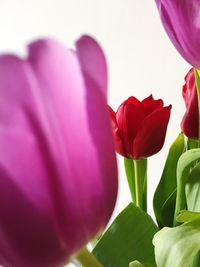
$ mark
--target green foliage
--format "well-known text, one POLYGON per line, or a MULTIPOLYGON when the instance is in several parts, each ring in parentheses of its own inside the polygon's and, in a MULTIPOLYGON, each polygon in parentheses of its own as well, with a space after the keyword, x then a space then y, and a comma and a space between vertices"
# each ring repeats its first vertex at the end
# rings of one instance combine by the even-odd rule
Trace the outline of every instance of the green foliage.
POLYGON ((173 222, 175 206, 176 197, 177 181, 176 170, 177 172, 177 164, 180 157, 184 151, 185 149, 185 141, 184 137, 182 133, 180 133, 170 148, 165 165, 160 181, 154 195, 153 203, 154 207, 154 211, 159 227, 161 228, 165 226, 172 226, 173 222))
MULTIPOLYGON (((140 180, 142 194, 141 199, 142 197, 142 209, 145 211, 147 211, 147 159, 143 159, 141 160, 137 160, 137 164, 139 177, 138 177, 140 180)), ((136 189, 137 191, 136 184, 136 176, 134 162, 132 159, 129 159, 125 157, 124 160, 124 164, 127 178, 130 191, 133 203, 136 204, 136 189)))
POLYGON ((185 194, 186 183, 190 181, 190 176, 195 169, 196 171, 196 164, 200 157, 200 150, 199 148, 197 149, 193 149, 189 150, 184 153, 183 153, 178 162, 177 169, 177 196, 176 201, 175 216, 174 223, 176 226, 176 216, 178 216, 179 212, 182 210, 186 209, 186 192, 185 194))
POLYGON ((191 211, 193 211, 200 212, 200 163, 197 163, 196 166, 193 167, 186 181, 186 185, 185 189, 186 191, 186 195, 187 209, 191 211))
POLYGON ((200 218, 190 221, 179 226, 178 227, 170 228, 165 227, 156 234, 153 241, 155 248, 155 252, 157 267, 199 267, 199 257, 198 253, 200 249, 200 218))
POLYGON ((93 253, 97 258, 103 265, 105 267, 128 267, 130 262, 137 260, 146 267, 155 267, 154 247, 153 246, 152 241, 154 234, 159 230, 149 215, 142 210, 137 207, 131 202, 117 217, 112 224, 105 233, 97 244, 93 251, 93 253))
POLYGON ((176 218, 177 221, 181 223, 190 222, 188 221, 196 220, 194 219, 200 218, 200 214, 199 212, 195 212, 184 210, 182 211, 180 211, 180 212, 176 218))
POLYGON ((130 267, 146 267, 144 265, 137 261, 134 261, 130 263, 129 266, 130 267))

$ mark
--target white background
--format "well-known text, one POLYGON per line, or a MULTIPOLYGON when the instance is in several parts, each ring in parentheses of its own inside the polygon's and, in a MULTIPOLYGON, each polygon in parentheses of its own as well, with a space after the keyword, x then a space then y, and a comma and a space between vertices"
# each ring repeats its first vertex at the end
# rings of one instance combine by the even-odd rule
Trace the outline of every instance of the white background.
MULTIPOLYGON (((110 79, 109 88, 109 103, 115 109, 123 100, 132 95, 142 99, 146 97, 152 93, 155 98, 163 98, 167 106, 172 103, 173 107, 165 145, 162 151, 149 159, 149 175, 148 179, 149 197, 149 209, 152 214, 152 199, 153 193, 160 177, 167 151, 169 145, 180 131, 180 122, 185 110, 181 94, 181 90, 185 74, 190 67, 181 57, 170 42, 161 25, 155 3, 151 0, 53 0, 0 0, 0 52, 15 51, 23 52, 26 43, 31 40, 39 37, 50 36, 55 37, 70 46, 81 34, 86 33, 90 34, 97 38, 103 47, 106 54, 109 66, 109 75, 110 79)), ((115 215, 127 205, 130 199, 123 168, 123 160, 119 156, 119 178, 120 182, 118 202, 114 214, 115 215)))

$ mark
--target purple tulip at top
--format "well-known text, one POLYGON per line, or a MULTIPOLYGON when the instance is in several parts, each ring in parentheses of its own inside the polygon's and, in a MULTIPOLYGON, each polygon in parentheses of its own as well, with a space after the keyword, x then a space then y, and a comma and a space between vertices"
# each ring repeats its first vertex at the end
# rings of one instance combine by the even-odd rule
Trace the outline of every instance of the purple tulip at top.
POLYGON ((200 0, 156 0, 156 2, 160 15, 163 25, 171 40, 177 49, 184 58, 193 66, 198 69, 200 69, 200 0))
POLYGON ((99 45, 90 37, 84 36, 77 41, 75 51, 66 48, 54 40, 39 40, 29 45, 27 58, 23 59, 13 55, 0 55, 0 218, 0 265, 7 267, 55 267, 64 266, 71 255, 75 253, 91 239, 102 231, 109 219, 115 203, 117 190, 117 175, 115 154, 109 115, 106 102, 107 78, 107 71, 105 58, 99 45))

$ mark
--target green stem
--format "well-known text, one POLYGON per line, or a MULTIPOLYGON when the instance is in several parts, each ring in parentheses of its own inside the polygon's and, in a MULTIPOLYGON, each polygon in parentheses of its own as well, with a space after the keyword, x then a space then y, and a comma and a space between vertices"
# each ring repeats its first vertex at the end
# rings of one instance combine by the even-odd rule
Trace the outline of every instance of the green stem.
POLYGON ((103 267, 103 265, 98 262, 98 261, 92 253, 91 254, 85 246, 79 253, 76 257, 76 259, 80 262, 83 267, 103 267))
POLYGON ((140 177, 139 164, 139 160, 135 160, 132 162, 134 162, 135 178, 135 190, 136 204, 139 208, 143 209, 143 192, 142 181, 142 177, 140 177))
POLYGON ((136 203, 135 189, 135 185, 134 168, 134 164, 132 159, 129 159, 125 157, 124 159, 124 163, 126 175, 129 187, 129 188, 131 195, 131 196, 133 203, 136 203))
POLYGON ((186 199, 185 192, 185 183, 182 179, 178 179, 177 182, 177 192, 176 203, 174 217, 174 221, 173 225, 176 226, 180 225, 181 224, 177 222, 176 219, 177 216, 181 210, 185 209, 186 200, 185 197, 186 199))
POLYGON ((197 92, 198 100, 198 116, 199 120, 198 127, 198 138, 199 148, 200 146, 200 79, 199 74, 197 69, 195 69, 194 72, 195 76, 195 80, 197 92))

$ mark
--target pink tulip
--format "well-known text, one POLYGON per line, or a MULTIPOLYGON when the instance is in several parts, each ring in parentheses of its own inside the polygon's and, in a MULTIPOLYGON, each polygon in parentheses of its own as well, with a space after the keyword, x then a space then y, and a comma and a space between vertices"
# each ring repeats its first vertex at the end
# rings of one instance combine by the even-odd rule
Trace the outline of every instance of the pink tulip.
POLYGON ((106 101, 107 81, 107 71, 105 58, 99 45, 90 37, 84 36, 77 41, 75 51, 66 48, 54 40, 41 40, 28 45, 28 58, 22 59, 13 55, 0 55, 0 265, 7 267, 57 267, 62 266, 80 249, 91 239, 104 229, 111 215, 115 203, 117 190, 117 175, 115 153, 106 101))
POLYGON ((155 0, 157 5, 161 20, 166 31, 169 37, 176 48, 185 60, 186 60, 194 67, 200 69, 200 22, 199 24, 200 18, 200 0, 155 0))

